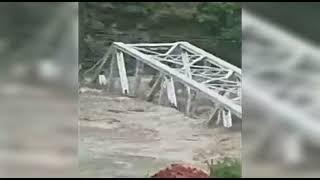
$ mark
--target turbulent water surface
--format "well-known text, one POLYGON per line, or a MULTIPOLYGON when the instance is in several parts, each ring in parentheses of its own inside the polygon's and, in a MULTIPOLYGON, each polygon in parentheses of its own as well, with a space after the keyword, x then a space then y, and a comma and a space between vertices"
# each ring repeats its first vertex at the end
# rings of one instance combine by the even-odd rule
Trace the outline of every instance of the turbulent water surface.
POLYGON ((173 108, 153 104, 139 99, 107 94, 103 92, 91 92, 80 93, 80 137, 79 154, 80 158, 79 163, 81 176, 90 177, 144 177, 174 162, 182 162, 191 163, 205 168, 203 161, 209 158, 220 159, 224 157, 240 157, 240 146, 241 132, 228 130, 224 128, 207 128, 205 119, 198 119, 188 118, 182 113, 173 108))

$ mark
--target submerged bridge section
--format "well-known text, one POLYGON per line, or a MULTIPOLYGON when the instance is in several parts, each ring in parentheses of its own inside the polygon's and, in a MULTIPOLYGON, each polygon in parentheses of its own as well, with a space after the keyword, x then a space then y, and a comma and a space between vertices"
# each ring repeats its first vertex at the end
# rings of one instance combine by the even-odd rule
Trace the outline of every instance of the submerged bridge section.
POLYGON ((125 44, 120 42, 114 42, 110 47, 104 57, 95 65, 84 73, 94 71, 94 77, 103 76, 99 75, 107 61, 111 61, 107 67, 107 88, 112 88, 114 73, 118 73, 123 94, 128 95, 134 95, 140 87, 142 72, 147 65, 152 68, 157 72, 154 76, 152 86, 146 98, 150 101, 156 93, 159 93, 159 102, 164 98, 174 107, 178 106, 176 94, 177 93, 176 84, 178 82, 184 85, 184 90, 187 95, 185 98, 185 111, 188 116, 191 112, 190 109, 194 98, 199 94, 206 96, 212 103, 212 112, 210 117, 210 121, 216 120, 216 124, 222 123, 226 127, 231 127, 233 118, 241 119, 242 115, 241 102, 241 69, 187 42, 163 43, 129 44, 125 44), (134 84, 129 87, 127 63, 131 63, 135 62, 134 84))

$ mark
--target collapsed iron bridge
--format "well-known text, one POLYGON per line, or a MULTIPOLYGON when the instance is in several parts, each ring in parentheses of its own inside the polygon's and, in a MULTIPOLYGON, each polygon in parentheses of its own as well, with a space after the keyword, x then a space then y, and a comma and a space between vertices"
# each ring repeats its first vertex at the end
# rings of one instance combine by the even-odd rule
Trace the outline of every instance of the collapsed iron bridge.
POLYGON ((240 120, 242 116, 241 101, 241 69, 191 44, 187 42, 163 43, 127 44, 119 42, 114 42, 108 49, 105 55, 95 65, 84 73, 94 70, 94 78, 97 78, 108 60, 112 62, 106 67, 108 68, 106 78, 108 82, 107 89, 111 88, 113 84, 115 70, 117 70, 120 80, 122 94, 127 95, 134 95, 140 87, 141 79, 141 75, 145 66, 146 65, 153 68, 158 72, 154 79, 154 82, 149 93, 146 95, 148 100, 152 99, 155 93, 160 93, 159 102, 164 97, 174 107, 178 106, 175 86, 176 82, 182 83, 187 96, 185 98, 185 114, 190 115, 190 110, 193 99, 200 93, 206 96, 212 103, 212 110, 209 121, 211 122, 215 120, 217 125, 222 122, 223 126, 228 127, 232 126, 233 116, 240 120), (128 79, 126 65, 127 61, 135 61, 134 84, 130 89, 128 79))

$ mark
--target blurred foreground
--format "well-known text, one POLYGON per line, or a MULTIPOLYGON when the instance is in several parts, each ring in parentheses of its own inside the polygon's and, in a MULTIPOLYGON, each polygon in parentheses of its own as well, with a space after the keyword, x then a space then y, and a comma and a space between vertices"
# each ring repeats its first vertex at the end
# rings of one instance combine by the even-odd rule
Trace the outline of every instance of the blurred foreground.
MULTIPOLYGON (((320 157, 318 153, 320 150, 320 123, 319 119, 320 101, 320 48, 303 38, 303 32, 299 35, 290 32, 297 30, 286 25, 295 23, 288 18, 288 23, 274 23, 262 16, 258 16, 253 10, 262 9, 270 9, 268 13, 273 15, 273 20, 278 18, 274 15, 278 13, 289 16, 288 12, 291 7, 310 9, 315 9, 310 6, 303 6, 292 3, 288 3, 283 6, 273 7, 277 5, 267 3, 262 4, 243 9, 242 26, 243 34, 242 38, 243 88, 243 109, 244 113, 242 131, 242 140, 243 152, 242 150, 243 177, 319 177, 320 157)), ((304 21, 306 27, 310 26, 309 22, 314 18, 318 18, 320 14, 318 12, 318 16, 303 17, 304 21)), ((291 11, 291 17, 302 17, 302 13, 291 11)))
POLYGON ((0 33, 0 115, 0 177, 62 177, 75 176, 77 172, 77 132, 78 106, 77 87, 78 35, 77 3, 47 3, 13 2, 0 4, 0 20, 1 24, 0 33))

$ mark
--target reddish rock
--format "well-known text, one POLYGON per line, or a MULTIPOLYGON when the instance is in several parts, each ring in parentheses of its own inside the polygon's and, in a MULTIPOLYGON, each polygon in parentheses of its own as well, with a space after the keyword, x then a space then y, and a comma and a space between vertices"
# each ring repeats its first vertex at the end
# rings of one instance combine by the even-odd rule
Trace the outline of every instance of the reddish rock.
POLYGON ((150 177, 153 178, 208 178, 209 176, 206 172, 200 169, 193 167, 189 165, 179 164, 172 164, 171 166, 163 170, 161 170, 157 173, 150 177))

